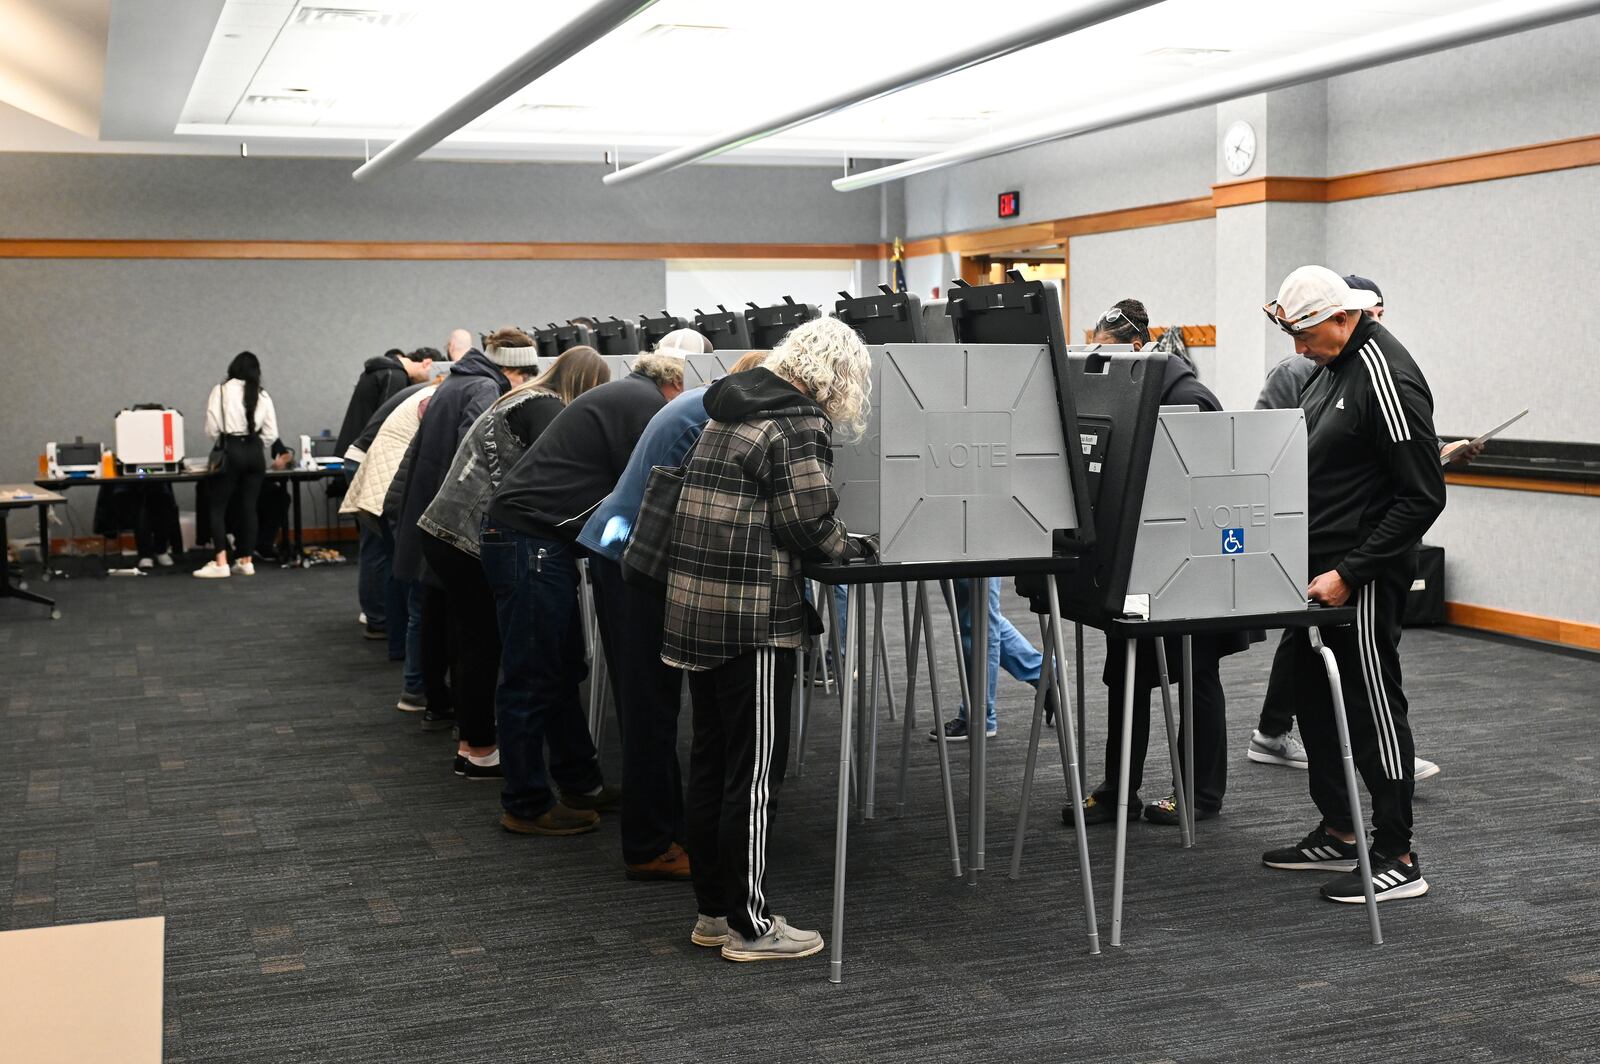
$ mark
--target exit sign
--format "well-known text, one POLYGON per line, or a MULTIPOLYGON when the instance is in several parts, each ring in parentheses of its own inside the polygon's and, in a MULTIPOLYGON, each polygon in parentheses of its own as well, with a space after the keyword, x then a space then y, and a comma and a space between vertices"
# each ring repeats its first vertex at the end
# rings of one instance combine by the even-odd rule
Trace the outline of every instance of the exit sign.
POLYGON ((998 195, 998 216, 1003 219, 1017 217, 1020 213, 1020 191, 1008 191, 998 195))

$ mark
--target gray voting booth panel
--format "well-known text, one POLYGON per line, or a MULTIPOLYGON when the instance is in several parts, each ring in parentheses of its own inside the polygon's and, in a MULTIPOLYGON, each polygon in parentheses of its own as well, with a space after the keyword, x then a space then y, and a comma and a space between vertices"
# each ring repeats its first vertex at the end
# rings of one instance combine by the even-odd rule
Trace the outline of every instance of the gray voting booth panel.
POLYGON ((1307 481, 1306 430, 1303 410, 1161 412, 1155 432, 1127 592, 1132 610, 1158 621, 1305 610, 1307 577, 1307 481))
POLYGON ((685 379, 684 386, 686 390, 709 385, 716 379, 729 374, 731 368, 745 353, 729 351, 685 356, 685 379))
POLYGON ((861 439, 853 442, 833 441, 833 461, 832 480, 839 498, 836 514, 849 532, 872 535, 880 530, 879 484, 881 404, 880 371, 885 347, 868 345, 871 367, 869 379, 871 402, 867 424, 861 439))
POLYGON ((631 373, 631 367, 633 356, 614 356, 600 356, 610 370, 612 381, 623 379, 631 373))
POLYGON ((1051 557, 1054 531, 1076 527, 1076 513, 1049 348, 1044 345, 887 344, 882 350, 876 406, 880 406, 880 553, 887 562, 988 561, 1051 557))

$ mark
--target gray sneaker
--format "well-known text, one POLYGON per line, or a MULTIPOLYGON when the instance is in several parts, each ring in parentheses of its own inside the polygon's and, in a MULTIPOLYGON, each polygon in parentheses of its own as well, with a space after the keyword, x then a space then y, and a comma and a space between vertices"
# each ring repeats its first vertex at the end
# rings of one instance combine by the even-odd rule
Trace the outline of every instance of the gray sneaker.
POLYGON ((819 932, 793 929, 782 917, 774 916, 772 927, 767 934, 747 941, 737 930, 729 928, 727 943, 722 946, 721 954, 724 959, 741 962, 804 958, 820 952, 824 947, 824 941, 819 932))
POLYGON ((730 937, 727 917, 712 917, 697 913, 697 919, 691 934, 691 941, 694 945, 704 947, 720 947, 728 943, 730 937))
POLYGON ((1279 736, 1269 736, 1255 729, 1246 754, 1250 760, 1258 763, 1308 769, 1306 750, 1292 732, 1279 736))

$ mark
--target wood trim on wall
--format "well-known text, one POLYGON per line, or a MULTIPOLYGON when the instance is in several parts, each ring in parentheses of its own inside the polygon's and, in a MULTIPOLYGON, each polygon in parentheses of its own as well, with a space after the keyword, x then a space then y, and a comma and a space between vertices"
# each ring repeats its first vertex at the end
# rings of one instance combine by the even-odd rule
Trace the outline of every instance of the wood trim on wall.
POLYGON ((1600 484, 1548 479, 1529 478, 1467 471, 1445 473, 1446 484, 1474 487, 1545 493, 1552 493, 1600 497, 1600 484))
POLYGON ((1446 603, 1446 622, 1452 625, 1593 650, 1600 650, 1600 625, 1452 601, 1446 603))
POLYGON ((876 243, 847 244, 639 243, 325 241, 0 239, 0 258, 61 259, 292 260, 389 261, 649 261, 673 259, 746 259, 875 260, 889 257, 888 245, 876 243))
POLYGON ((1303 202, 1326 203, 1381 196, 1600 165, 1600 135, 1596 135, 1330 177, 1271 177, 1214 185, 1211 195, 1217 209, 1261 202, 1303 202))

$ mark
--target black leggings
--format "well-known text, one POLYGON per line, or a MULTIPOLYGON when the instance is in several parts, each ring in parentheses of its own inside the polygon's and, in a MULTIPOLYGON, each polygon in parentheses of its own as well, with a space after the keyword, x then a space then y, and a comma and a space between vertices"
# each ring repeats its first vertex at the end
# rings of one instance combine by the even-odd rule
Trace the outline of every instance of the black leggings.
MULTIPOLYGON (((477 748, 496 744, 495 711, 495 691, 498 680, 501 644, 494 596, 478 558, 422 530, 420 537, 423 556, 443 586, 442 596, 445 625, 443 667, 424 671, 436 675, 436 690, 442 690, 443 673, 447 667, 450 683, 449 689, 462 741, 477 748)), ((436 631, 432 637, 433 644, 441 641, 436 631)))
POLYGON ((234 532, 233 561, 249 559, 256 546, 258 522, 257 506, 265 474, 265 453, 259 436, 223 436, 225 457, 224 471, 208 481, 209 525, 213 549, 220 553, 227 550, 226 530, 232 528, 234 532))

